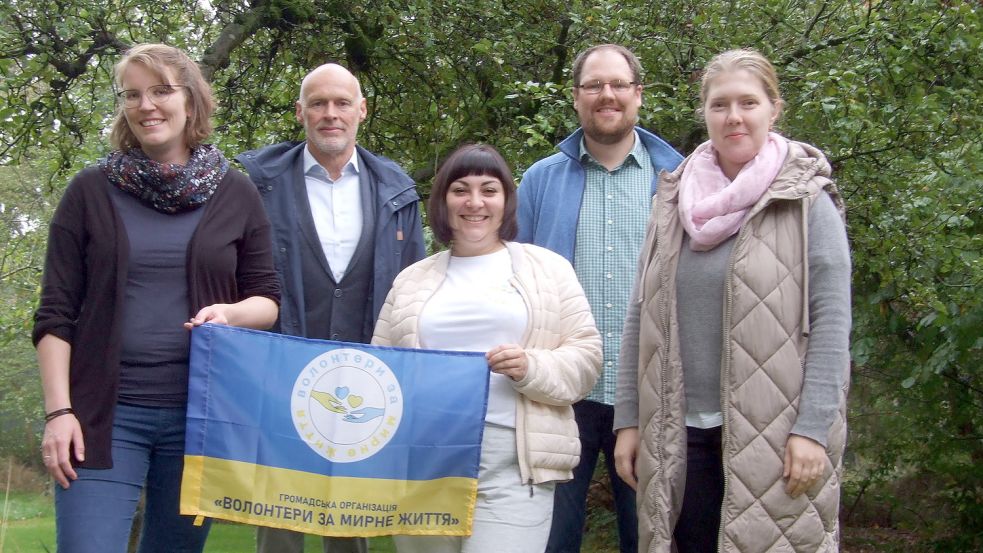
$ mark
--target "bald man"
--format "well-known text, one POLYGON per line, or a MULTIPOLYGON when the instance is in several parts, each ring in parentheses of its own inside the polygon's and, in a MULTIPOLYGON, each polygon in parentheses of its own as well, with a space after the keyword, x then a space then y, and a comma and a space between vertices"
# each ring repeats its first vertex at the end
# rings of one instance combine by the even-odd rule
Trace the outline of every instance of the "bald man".
MULTIPOLYGON (((280 317, 274 330, 289 335, 369 344, 376 319, 396 274, 425 255, 415 183, 397 164, 356 145, 357 129, 366 116, 366 103, 357 78, 341 65, 327 64, 314 69, 303 79, 295 109, 296 120, 304 127, 306 141, 286 142, 243 153, 236 157, 259 189, 272 226, 274 260, 281 282, 282 295, 280 317)), ((304 535, 296 532, 260 527, 257 534, 257 553, 302 553, 304 535)), ((324 538, 324 553, 367 552, 365 538, 324 538)))

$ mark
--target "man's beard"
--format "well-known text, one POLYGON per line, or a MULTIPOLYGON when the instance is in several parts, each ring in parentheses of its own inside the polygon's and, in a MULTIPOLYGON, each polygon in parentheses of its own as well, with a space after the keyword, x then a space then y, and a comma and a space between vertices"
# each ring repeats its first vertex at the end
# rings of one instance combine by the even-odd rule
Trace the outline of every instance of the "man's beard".
POLYGON ((309 145, 313 146, 317 151, 324 155, 331 156, 336 156, 345 152, 350 143, 348 136, 337 136, 329 138, 323 138, 317 135, 316 127, 309 127, 305 123, 305 129, 306 139, 309 145))
POLYGON ((347 140, 343 138, 320 139, 318 138, 308 138, 308 142, 314 146, 316 150, 323 154, 331 156, 337 155, 344 152, 348 144, 347 140))
POLYGON ((583 126, 585 134, 592 140, 600 144, 609 145, 618 143, 633 131, 635 122, 628 120, 621 121, 617 126, 605 129, 601 129, 594 120, 588 120, 583 126))

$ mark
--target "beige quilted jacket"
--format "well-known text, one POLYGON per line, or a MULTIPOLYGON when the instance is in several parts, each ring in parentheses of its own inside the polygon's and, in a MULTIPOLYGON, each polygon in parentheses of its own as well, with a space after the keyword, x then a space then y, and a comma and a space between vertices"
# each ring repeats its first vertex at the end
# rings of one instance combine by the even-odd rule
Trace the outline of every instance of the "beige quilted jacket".
MULTIPOLYGON (((516 416, 517 444, 521 482, 539 483, 571 480, 572 470, 579 461, 580 447, 579 436, 571 405, 586 396, 593 387, 600 373, 601 357, 601 341, 588 303, 571 265, 559 255, 540 247, 509 242, 507 246, 515 273, 511 281, 528 307, 528 324, 522 344, 529 360, 526 378, 513 384, 519 395, 516 416)), ((418 318, 426 301, 430 299, 443 281, 450 258, 449 252, 445 251, 413 264, 398 275, 382 309, 374 333, 372 344, 413 348, 420 347, 418 318)))
MULTIPOLYGON (((846 432, 845 416, 846 386, 841 390, 839 410, 828 436, 828 460, 824 477, 807 492, 794 499, 785 493, 782 475, 784 447, 797 413, 809 327, 808 299, 807 226, 809 210, 820 191, 826 189, 842 213, 842 201, 830 177, 830 167, 821 152, 806 144, 791 142, 788 159, 772 186, 751 210, 733 248, 725 292, 721 386, 724 427, 723 455, 725 482, 719 548, 722 553, 797 552, 838 552, 838 516, 841 464, 846 432)), ((638 389, 641 444, 637 462, 640 551, 669 553, 684 491, 686 455, 685 402, 675 314, 675 274, 683 230, 677 218, 678 179, 686 162, 673 173, 661 174, 644 252, 648 255, 642 282, 638 389)))

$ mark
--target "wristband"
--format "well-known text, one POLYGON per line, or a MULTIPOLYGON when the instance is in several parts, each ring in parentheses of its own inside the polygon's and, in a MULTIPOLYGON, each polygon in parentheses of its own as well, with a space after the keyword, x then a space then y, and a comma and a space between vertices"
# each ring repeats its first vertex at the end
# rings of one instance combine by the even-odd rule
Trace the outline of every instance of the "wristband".
POLYGON ((44 418, 45 423, 49 422, 54 419, 60 416, 67 414, 74 414, 74 410, 70 407, 62 408, 46 414, 44 418))

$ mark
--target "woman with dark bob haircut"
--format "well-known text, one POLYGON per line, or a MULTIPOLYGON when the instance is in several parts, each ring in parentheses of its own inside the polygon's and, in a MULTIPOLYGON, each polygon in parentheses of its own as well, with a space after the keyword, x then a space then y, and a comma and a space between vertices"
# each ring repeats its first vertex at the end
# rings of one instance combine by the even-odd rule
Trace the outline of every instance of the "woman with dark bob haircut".
POLYGON ((376 325, 373 344, 402 347, 485 352, 491 374, 480 461, 477 498, 470 537, 430 536, 395 536, 398 552, 461 552, 540 551, 545 548, 551 524, 554 484, 569 479, 579 459, 580 445, 571 405, 591 391, 600 371, 601 342, 587 301, 571 266, 563 257, 540 247, 508 241, 516 235, 516 189, 507 163, 493 147, 479 144, 462 146, 450 155, 437 172, 429 201, 429 221, 437 239, 450 248, 412 265, 397 276, 376 325))
POLYGON ((33 332, 44 391, 45 423, 41 457, 55 485, 57 548, 60 553, 125 553, 140 492, 146 491, 146 507, 139 552, 197 553, 203 549, 209 525, 194 527, 192 517, 179 515, 180 484, 183 466, 190 328, 208 322, 255 328, 269 328, 278 315, 279 287, 272 260, 270 229, 258 192, 246 176, 233 169, 218 148, 204 143, 212 129, 209 119, 216 106, 210 88, 197 66, 182 50, 161 44, 142 44, 129 49, 115 67, 117 107, 110 139, 115 150, 95 165, 79 172, 68 186, 52 219, 40 301, 33 332))
POLYGON ((503 185, 504 203, 503 218, 498 231, 499 238, 504 241, 513 240, 517 233, 517 202, 516 189, 511 171, 502 156, 492 147, 485 145, 468 145, 462 147, 445 161, 435 178, 428 206, 428 221, 436 239, 443 245, 450 245, 453 239, 453 234, 448 213, 448 204, 444 199, 451 184, 462 176, 487 175, 498 179, 503 185))

